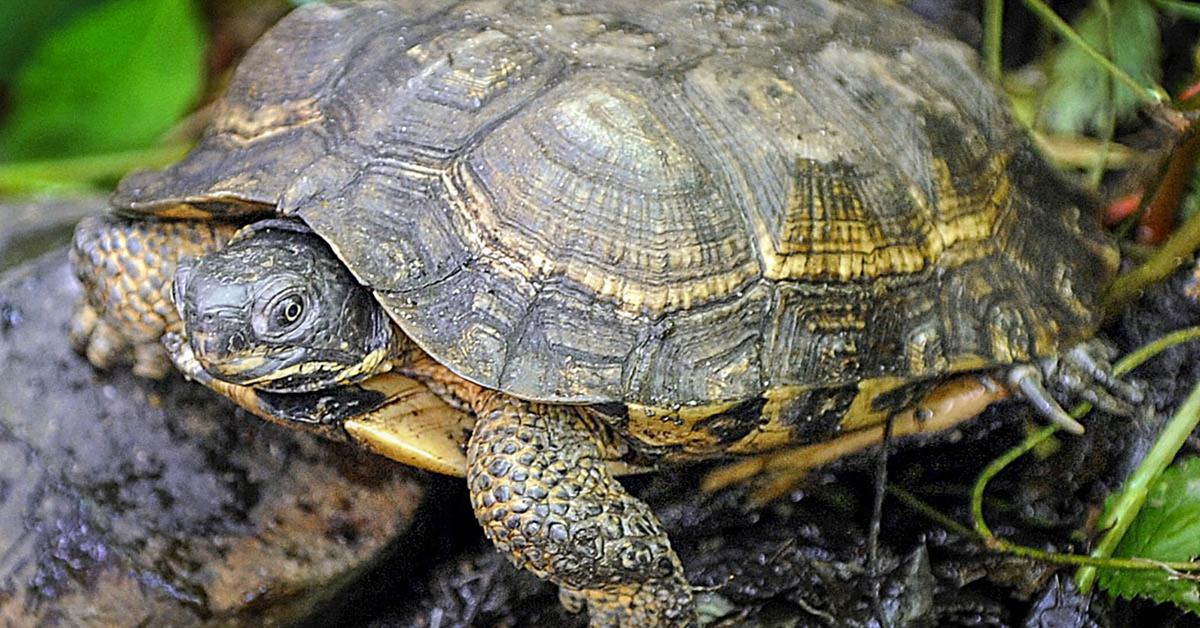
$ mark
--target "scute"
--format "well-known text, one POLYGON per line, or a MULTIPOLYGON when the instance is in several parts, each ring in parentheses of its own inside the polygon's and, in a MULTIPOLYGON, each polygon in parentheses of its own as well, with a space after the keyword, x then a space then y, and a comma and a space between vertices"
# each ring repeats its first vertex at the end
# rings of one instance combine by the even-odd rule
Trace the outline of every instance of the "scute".
POLYGON ((687 135, 670 127, 684 112, 667 104, 672 96, 650 81, 633 77, 624 86, 613 84, 607 75, 581 72, 499 127, 465 158, 465 167, 476 181, 465 188, 462 209, 479 238, 478 248, 522 268, 536 283, 559 275, 632 315, 680 310, 746 287, 758 274, 757 263, 746 246, 740 213, 722 194, 709 169, 686 141, 687 135))
POLYGON ((465 111, 477 111, 513 84, 537 72, 538 56, 506 34, 493 30, 471 31, 451 31, 439 36, 427 45, 414 46, 405 53, 421 64, 422 70, 408 81, 407 87, 416 93, 421 100, 465 111))
POLYGON ((935 36, 909 14, 867 0, 767 2, 482 0, 474 2, 376 3, 299 8, 253 50, 232 83, 214 130, 191 156, 171 169, 126 180, 115 201, 127 210, 166 213, 182 204, 232 213, 274 211, 302 219, 331 244, 358 279, 370 287, 400 326, 437 360, 470 380, 525 398, 559 402, 621 402, 662 407, 744 400, 780 387, 841 387, 877 378, 918 378, 1045 356, 1089 334, 1098 323, 1096 301, 1115 260, 1090 212, 1091 202, 1057 179, 1032 151, 964 46, 935 36), (311 72, 297 76, 299 58, 311 72))
POLYGON ((217 103, 214 122, 202 140, 185 159, 160 172, 137 172, 123 179, 112 200, 113 207, 129 212, 164 213, 181 204, 206 205, 221 216, 270 212, 299 173, 329 153, 333 143, 327 125, 337 122, 326 112, 331 100, 337 100, 336 85, 349 69, 346 62, 357 56, 361 41, 379 37, 379 31, 404 20, 402 16, 418 17, 437 8, 434 2, 372 2, 357 6, 335 6, 316 4, 290 14, 253 46, 235 73, 223 98, 217 103))

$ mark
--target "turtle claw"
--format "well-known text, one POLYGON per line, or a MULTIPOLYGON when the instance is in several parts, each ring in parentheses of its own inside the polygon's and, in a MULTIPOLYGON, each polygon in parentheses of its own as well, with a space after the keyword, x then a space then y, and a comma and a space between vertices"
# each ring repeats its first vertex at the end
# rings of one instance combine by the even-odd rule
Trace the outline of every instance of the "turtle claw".
POLYGON ((1115 358, 1116 349, 1098 340, 1078 345, 1067 353, 1065 366, 1075 366, 1088 376, 1097 385, 1080 391, 1096 394, 1096 400, 1087 399, 1105 409, 1118 414, 1132 414, 1136 407, 1146 399, 1140 382, 1128 382, 1121 380, 1115 375, 1111 360, 1115 358))
POLYGON ((1073 434, 1079 435, 1083 434, 1085 430, 1084 426, 1066 412, 1045 387, 1042 372, 1035 366, 1024 365, 1013 368, 1009 372, 1008 379, 1011 386, 1019 392, 1041 415, 1060 427, 1073 434))
POLYGON ((213 381, 213 377, 205 371, 196 358, 191 346, 181 334, 176 332, 168 332, 163 334, 161 341, 176 368, 188 379, 207 385, 213 381))
POLYGON ((1083 434, 1084 427, 1065 411, 1046 387, 1047 382, 1064 396, 1085 401, 1109 413, 1124 416, 1134 416, 1145 397, 1140 384, 1122 381, 1115 375, 1110 361, 1116 356, 1115 348, 1099 340, 1091 340, 1075 346, 1061 356, 1045 359, 1035 365, 1021 365, 1010 369, 1008 376, 1009 385, 1036 408, 1040 414, 1073 434, 1083 434))

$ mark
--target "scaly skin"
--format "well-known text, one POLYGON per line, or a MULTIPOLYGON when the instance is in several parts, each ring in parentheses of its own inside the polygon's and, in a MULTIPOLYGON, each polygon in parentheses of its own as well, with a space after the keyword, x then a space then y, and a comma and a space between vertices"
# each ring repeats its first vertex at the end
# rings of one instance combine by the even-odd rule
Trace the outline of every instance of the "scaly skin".
POLYGON ((111 215, 86 218, 76 227, 70 260, 83 289, 83 300, 77 305, 70 331, 71 343, 98 368, 111 368, 119 364, 132 363, 136 375, 160 380, 172 370, 171 360, 160 341, 164 333, 180 328, 180 321, 171 297, 171 283, 179 260, 218 250, 237 229, 232 225, 208 221, 161 221, 122 219, 111 215))
POLYGON ((518 565, 561 586, 566 592, 588 602, 592 626, 693 626, 697 623, 691 590, 662 526, 646 504, 627 493, 606 468, 603 436, 608 431, 577 407, 536 404, 495 393, 477 404, 477 423, 468 447, 468 484, 475 513, 489 539, 518 565))

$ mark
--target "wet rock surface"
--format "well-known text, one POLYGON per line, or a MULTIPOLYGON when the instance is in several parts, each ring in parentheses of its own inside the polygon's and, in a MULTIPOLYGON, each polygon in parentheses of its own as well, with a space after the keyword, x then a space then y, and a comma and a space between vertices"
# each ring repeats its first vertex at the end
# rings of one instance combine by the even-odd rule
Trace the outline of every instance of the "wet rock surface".
POLYGON ((409 542, 414 516, 425 499, 424 476, 379 459, 254 419, 197 386, 178 379, 153 385, 123 372, 100 373, 69 350, 65 330, 77 289, 61 251, 6 273, 0 281, 0 484, 0 625, 167 625, 288 623, 348 598, 349 585, 398 538, 409 542))
POLYGON ((87 195, 74 198, 64 198, 51 201, 32 201, 20 203, 0 204, 0 272, 42 253, 69 243, 75 223, 86 216, 105 212, 107 207, 107 197, 98 195, 87 195))

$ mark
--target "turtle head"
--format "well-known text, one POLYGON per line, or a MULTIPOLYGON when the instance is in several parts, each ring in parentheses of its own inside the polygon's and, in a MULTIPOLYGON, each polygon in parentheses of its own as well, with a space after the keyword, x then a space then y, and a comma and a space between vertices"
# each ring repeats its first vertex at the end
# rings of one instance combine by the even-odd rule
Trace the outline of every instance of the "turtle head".
POLYGON ((273 219, 246 227, 223 249, 179 265, 175 276, 174 297, 188 343, 201 367, 214 378, 238 385, 277 392, 304 392, 330 388, 363 379, 386 368, 395 333, 386 314, 367 288, 359 284, 324 241, 301 225, 273 219))

